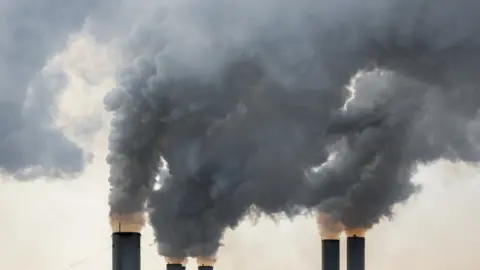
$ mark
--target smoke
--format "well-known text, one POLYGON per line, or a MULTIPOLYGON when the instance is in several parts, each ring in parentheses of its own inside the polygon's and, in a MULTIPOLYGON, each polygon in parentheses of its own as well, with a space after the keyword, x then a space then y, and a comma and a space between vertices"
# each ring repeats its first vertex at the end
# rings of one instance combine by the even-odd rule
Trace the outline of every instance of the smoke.
POLYGON ((0 160, 0 170, 13 175, 20 179, 27 179, 34 178, 40 175, 59 176, 66 174, 78 173, 83 169, 86 155, 76 144, 66 137, 61 129, 56 126, 57 106, 58 97, 66 87, 66 76, 62 70, 44 70, 47 63, 59 52, 64 48, 70 33, 76 32, 82 28, 85 18, 96 6, 95 1, 82 1, 81 5, 73 3, 56 3, 59 1, 43 1, 33 4, 29 1, 2 1, 1 7, 3 22, 0 27, 1 38, 0 49, 0 160))
MULTIPOLYGON (((65 177, 74 176, 83 171, 85 166, 91 160, 91 155, 69 136, 58 123, 60 113, 59 100, 66 90, 68 82, 68 72, 61 66, 53 64, 54 59, 68 47, 72 37, 82 31, 94 34, 98 42, 108 43, 123 32, 122 26, 129 26, 134 16, 128 17, 124 13, 131 3, 127 1, 121 5, 109 0, 72 2, 45 0, 35 2, 20 0, 5 0, 0 5, 2 21, 0 31, 0 171, 20 180, 34 179, 42 176, 53 177, 65 177)), ((91 125, 78 132, 91 133, 91 125)), ((130 8, 130 13, 135 14, 138 8, 130 8)))
POLYGON ((340 234, 343 232, 344 228, 343 224, 339 222, 335 221, 333 221, 330 215, 323 213, 319 212, 321 213, 318 213, 316 219, 317 227, 319 234, 323 240, 335 239, 339 239, 340 238, 340 234))
POLYGON ((478 162, 478 151, 470 136, 477 134, 468 126, 477 125, 476 119, 465 115, 465 108, 449 102, 450 94, 443 89, 430 85, 390 72, 375 71, 359 77, 355 85, 354 97, 346 106, 347 115, 353 113, 357 110, 380 103, 384 115, 388 115, 382 123, 349 137, 344 141, 333 160, 334 166, 324 166, 317 175, 324 179, 334 179, 348 183, 337 194, 326 194, 331 197, 320 204, 320 208, 330 212, 350 228, 370 228, 385 216, 391 218, 393 214, 392 207, 397 203, 406 201, 410 195, 421 188, 409 181, 419 164, 432 162, 441 157, 454 162, 461 160, 469 162, 478 162))
POLYGON ((418 164, 443 158, 473 162, 478 161, 476 121, 479 97, 476 90, 480 42, 478 17, 475 13, 480 3, 465 0, 457 1, 351 1, 272 1, 185 1, 166 2, 137 26, 124 50, 125 59, 131 59, 118 75, 118 86, 105 98, 106 108, 114 113, 110 138, 110 204, 112 213, 127 213, 144 210, 146 200, 150 197, 151 219, 159 245, 159 252, 167 257, 208 256, 216 253, 226 228, 235 228, 248 213, 256 209, 270 215, 283 214, 292 217, 313 208, 328 212, 350 226, 371 226, 392 213, 392 206, 405 200, 419 188, 409 181, 418 164), (367 72, 362 78, 367 81, 364 86, 357 84, 354 97, 349 99, 348 83, 360 71, 367 72), (169 176, 163 179, 162 189, 151 192, 163 163, 163 158, 168 164, 169 176), (388 70, 388 75, 377 74, 377 69, 388 70), (362 99, 373 102, 360 106, 362 99))

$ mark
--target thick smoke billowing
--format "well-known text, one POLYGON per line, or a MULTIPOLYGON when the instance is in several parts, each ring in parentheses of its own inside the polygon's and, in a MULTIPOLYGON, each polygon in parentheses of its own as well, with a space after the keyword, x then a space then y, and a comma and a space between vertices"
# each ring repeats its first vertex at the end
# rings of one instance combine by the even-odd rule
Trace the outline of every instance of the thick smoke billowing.
POLYGON ((155 230, 161 254, 173 257, 211 255, 218 249, 225 228, 236 226, 253 207, 268 214, 284 213, 291 216, 319 208, 332 214, 350 227, 371 226, 383 217, 392 215, 392 206, 409 198, 419 188, 409 181, 417 165, 442 158, 475 162, 479 159, 477 114, 480 95, 477 89, 480 52, 480 18, 476 15, 480 2, 466 0, 452 1, 385 0, 255 1, 216 0, 202 1, 184 0, 168 2, 134 32, 124 54, 132 62, 119 73, 118 87, 106 97, 107 109, 114 112, 109 155, 112 189, 110 204, 113 212, 130 212, 142 210, 146 199, 150 197, 151 222, 155 230), (162 164, 162 158, 167 161, 170 174, 159 191, 151 191, 162 164), (362 69, 365 73, 357 79, 353 98, 349 99, 348 83, 362 69))
MULTIPOLYGON (((348 227, 370 227, 384 216, 390 217, 395 203, 405 201, 418 187, 409 181, 417 164, 433 162, 440 157, 453 161, 463 160, 469 162, 478 162, 478 152, 475 139, 470 136, 479 134, 470 128, 477 125, 470 114, 468 118, 464 112, 474 109, 465 102, 458 104, 452 103, 451 95, 456 89, 445 89, 423 83, 398 74, 373 72, 363 76, 357 80, 355 97, 346 107, 348 112, 372 106, 372 102, 381 103, 383 108, 388 110, 389 117, 379 125, 368 128, 353 136, 348 136, 341 146, 331 163, 349 164, 350 167, 339 169, 333 166, 325 166, 319 175, 324 179, 336 178, 340 181, 351 181, 352 185, 345 194, 345 189, 340 196, 333 196, 321 205, 324 211, 330 210, 348 227), (353 158, 355 162, 347 161, 353 158)), ((456 92, 461 95, 468 94, 456 92)))
POLYGON ((0 171, 12 174, 18 178, 29 178, 38 176, 37 173, 53 176, 80 172, 84 168, 85 153, 73 142, 68 139, 59 128, 55 126, 57 97, 66 85, 66 78, 62 71, 48 72, 41 72, 44 67, 51 58, 65 47, 69 35, 82 29, 87 16, 94 13, 95 9, 99 7, 98 1, 86 1, 68 2, 45 0, 35 2, 22 0, 6 0, 0 4, 2 19, 0 26, 0 109, 0 171))
POLYGON ((79 173, 83 170, 91 155, 73 141, 66 137, 63 131, 55 124, 58 114, 58 99, 68 85, 66 75, 60 67, 47 68, 50 60, 67 48, 70 37, 82 31, 91 33, 101 45, 109 42, 131 29, 131 24, 149 1, 115 1, 105 0, 65 1, 43 0, 34 2, 23 0, 7 0, 0 3, 0 12, 2 19, 0 26, 0 158, 0 172, 9 174, 18 179, 33 179, 40 176, 61 177, 79 173))

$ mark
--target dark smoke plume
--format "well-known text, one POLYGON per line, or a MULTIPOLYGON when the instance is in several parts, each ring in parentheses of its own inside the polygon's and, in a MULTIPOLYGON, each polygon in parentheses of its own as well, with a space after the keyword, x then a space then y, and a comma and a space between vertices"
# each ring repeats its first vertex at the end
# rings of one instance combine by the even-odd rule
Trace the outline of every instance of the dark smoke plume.
POLYGON ((35 2, 24 0, 3 0, 0 4, 0 15, 2 19, 0 28, 0 171, 22 180, 33 179, 39 176, 60 177, 74 175, 82 171, 91 156, 64 135, 63 131, 54 124, 58 113, 57 100, 67 85, 66 76, 62 70, 43 70, 52 58, 67 47, 69 38, 80 31, 86 29, 100 42, 108 43, 129 28, 133 20, 148 1, 129 1, 94 0, 70 1, 40 0, 35 2))
POLYGON ((0 171, 11 174, 20 179, 33 178, 39 175, 60 176, 65 174, 78 173, 83 169, 86 155, 76 144, 68 139, 59 128, 55 126, 57 97, 66 85, 65 75, 60 71, 54 74, 46 74, 41 70, 54 55, 64 49, 69 35, 81 30, 88 15, 93 14, 99 5, 99 1, 64 1, 44 0, 40 1, 12 0, 5 0, 0 5, 0 12, 2 19, 0 26, 1 41, 0 46, 0 171))
POLYGON ((267 214, 281 213, 294 216, 319 207, 351 226, 370 226, 385 216, 391 216, 392 205, 406 200, 418 188, 409 181, 417 165, 443 158, 476 162, 479 156, 476 146, 478 133, 477 114, 480 95, 477 90, 480 52, 480 18, 476 15, 480 1, 354 0, 247 1, 223 0, 196 1, 184 0, 165 3, 162 9, 137 28, 124 52, 132 64, 119 73, 118 86, 106 99, 107 109, 114 112, 109 155, 112 189, 110 204, 113 212, 130 212, 142 210, 148 197, 153 211, 150 216, 159 244, 159 253, 172 257, 213 255, 217 250, 225 229, 236 226, 253 207, 267 214), (151 193, 162 162, 162 157, 167 161, 170 175, 164 179, 162 188, 151 193), (348 101, 348 83, 360 71, 365 72, 352 100, 348 101), (363 98, 373 102, 359 107, 363 98), (380 75, 377 70, 387 71, 388 75, 380 75))
POLYGON ((358 109, 375 106, 374 103, 382 103, 382 115, 388 115, 381 123, 374 127, 370 127, 359 133, 347 136, 347 143, 342 144, 333 162, 334 166, 324 166, 319 174, 323 179, 336 179, 340 181, 351 181, 354 185, 336 195, 330 194, 331 198, 322 203, 320 207, 337 217, 349 228, 369 228, 385 216, 391 217, 393 205, 404 201, 419 188, 409 181, 418 164, 433 162, 440 157, 452 161, 478 162, 478 151, 474 145, 476 140, 470 136, 479 134, 471 128, 479 124, 471 116, 464 113, 474 109, 466 103, 459 104, 451 103, 450 94, 443 89, 391 72, 371 72, 360 77, 356 85, 355 98, 348 103, 347 114, 355 113, 358 109), (353 157, 355 162, 347 161, 353 157))

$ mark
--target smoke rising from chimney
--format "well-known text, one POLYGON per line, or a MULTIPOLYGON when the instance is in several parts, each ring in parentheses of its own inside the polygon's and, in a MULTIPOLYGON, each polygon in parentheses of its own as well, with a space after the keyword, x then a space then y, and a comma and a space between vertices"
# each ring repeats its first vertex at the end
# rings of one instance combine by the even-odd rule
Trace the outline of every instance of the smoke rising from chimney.
POLYGON ((125 215, 111 214, 110 217, 110 225, 113 232, 133 232, 137 233, 141 232, 141 231, 145 224, 145 220, 144 215, 143 213, 132 213, 134 214, 125 215))
POLYGON ((343 232, 344 228, 342 224, 337 220, 335 220, 329 215, 328 214, 319 212, 316 217, 317 217, 317 222, 318 230, 322 239, 339 239, 341 233, 343 232))
POLYGON ((187 259, 185 258, 179 258, 165 257, 165 260, 167 264, 183 265, 187 263, 187 259))
POLYGON ((133 61, 119 73, 118 86, 105 98, 106 108, 114 113, 108 161, 111 167, 112 193, 110 203, 114 213, 142 211, 148 198, 160 253, 170 257, 211 256, 216 253, 226 228, 235 228, 253 207, 269 215, 282 213, 292 217, 314 208, 335 216, 348 227, 370 227, 382 218, 392 216, 392 205, 404 201, 419 189, 409 181, 417 165, 442 158, 478 162, 477 115, 479 96, 476 91, 480 44, 480 20, 474 11, 480 9, 480 3, 469 1, 415 1, 411 0, 323 1, 226 1, 214 0, 203 2, 185 0, 165 3, 165 11, 137 28, 124 54, 133 61), (381 81, 365 87, 358 85, 353 98, 347 105, 349 80, 362 70, 371 72, 371 79, 381 81), (365 94, 370 99, 369 89, 379 86, 386 97, 362 108, 352 109, 350 105, 365 94), (151 192, 162 161, 161 156, 167 161, 170 173, 161 189, 151 192), (375 73, 379 70, 389 70, 386 76, 375 73), (156 25, 155 32, 148 25, 156 25))
POLYGON ((351 229, 346 229, 345 232, 348 238, 349 237, 365 237, 366 231, 366 229, 364 228, 353 228, 351 229))
POLYGON ((208 266, 213 267, 215 264, 217 260, 217 258, 215 257, 197 257, 197 265, 200 267, 204 266, 208 266))

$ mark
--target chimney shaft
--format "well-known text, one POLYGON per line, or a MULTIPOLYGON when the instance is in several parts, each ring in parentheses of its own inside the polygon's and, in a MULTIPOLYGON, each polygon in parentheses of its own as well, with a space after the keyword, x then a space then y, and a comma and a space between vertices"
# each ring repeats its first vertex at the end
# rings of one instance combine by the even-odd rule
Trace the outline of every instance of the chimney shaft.
POLYGON ((205 257, 199 256, 201 257, 197 257, 197 270, 213 270, 217 259, 216 258, 215 256, 211 256, 205 257))
POLYGON ((175 263, 167 263, 166 270, 185 270, 185 266, 184 268, 183 264, 175 263))
POLYGON ((347 270, 365 270, 365 236, 360 236, 354 235, 347 238, 347 270))
POLYGON ((337 239, 322 239, 322 270, 340 270, 340 241, 337 239))
POLYGON ((114 232, 112 235, 112 241, 113 245, 112 252, 112 270, 141 270, 141 251, 140 246, 141 234, 137 232, 114 232))

